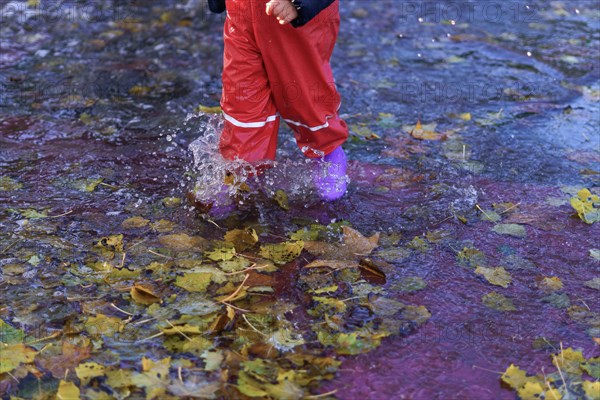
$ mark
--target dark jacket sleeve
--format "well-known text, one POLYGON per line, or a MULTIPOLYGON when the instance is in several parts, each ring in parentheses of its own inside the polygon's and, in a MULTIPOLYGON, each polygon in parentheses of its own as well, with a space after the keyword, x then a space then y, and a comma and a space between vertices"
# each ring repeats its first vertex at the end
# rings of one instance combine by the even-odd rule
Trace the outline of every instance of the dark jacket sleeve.
POLYGON ((225 0, 208 0, 208 3, 210 11, 216 13, 220 13, 224 12, 226 8, 226 4, 225 0))
POLYGON ((292 0, 293 5, 295 6, 298 11, 299 16, 291 22, 291 26, 298 27, 303 26, 319 14, 323 10, 332 4, 336 0, 292 0))

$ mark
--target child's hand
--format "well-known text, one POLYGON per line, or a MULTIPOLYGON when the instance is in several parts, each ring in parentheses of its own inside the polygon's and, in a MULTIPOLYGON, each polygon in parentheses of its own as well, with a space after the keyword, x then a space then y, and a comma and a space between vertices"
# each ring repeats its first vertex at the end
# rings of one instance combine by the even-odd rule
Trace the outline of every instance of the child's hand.
POLYGON ((295 6, 291 2, 290 0, 270 0, 266 5, 266 14, 275 16, 281 25, 286 24, 292 21, 298 17, 298 12, 295 6))

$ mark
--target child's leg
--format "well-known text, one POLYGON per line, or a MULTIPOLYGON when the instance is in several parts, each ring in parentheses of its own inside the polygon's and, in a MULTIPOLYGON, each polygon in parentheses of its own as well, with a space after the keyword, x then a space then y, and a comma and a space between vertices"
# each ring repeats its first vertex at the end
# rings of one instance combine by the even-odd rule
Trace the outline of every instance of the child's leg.
POLYGON ((224 27, 224 65, 222 77, 223 83, 223 90, 221 102, 225 123, 219 146, 223 157, 232 161, 237 157, 249 162, 256 162, 275 159, 279 121, 266 72, 264 68, 262 55, 257 45, 255 37, 253 12, 255 8, 252 1, 239 1, 227 0, 228 15, 224 27))
MULTIPOLYGON (((330 153, 344 142, 348 136, 348 128, 344 121, 339 118, 338 111, 341 100, 334 83, 332 71, 329 63, 336 41, 340 23, 339 4, 337 0, 305 26, 295 28, 288 24, 281 26, 275 18, 260 18, 260 24, 256 24, 256 42, 261 52, 276 106, 279 113, 294 131, 298 146, 306 156, 315 158, 330 153)), ((265 6, 258 3, 258 7, 265 6)))

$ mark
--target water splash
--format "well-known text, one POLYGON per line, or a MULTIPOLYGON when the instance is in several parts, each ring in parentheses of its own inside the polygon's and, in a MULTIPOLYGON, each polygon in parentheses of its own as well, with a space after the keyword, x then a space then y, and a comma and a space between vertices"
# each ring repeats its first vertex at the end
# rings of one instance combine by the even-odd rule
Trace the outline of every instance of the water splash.
MULTIPOLYGON (((319 159, 310 159, 303 156, 290 139, 290 146, 284 146, 278 152, 278 161, 265 161, 258 166, 239 159, 225 160, 220 153, 218 146, 220 136, 223 129, 224 119, 219 115, 200 114, 187 114, 185 122, 194 122, 200 135, 188 147, 193 157, 193 163, 190 172, 193 182, 192 193, 197 200, 205 204, 212 203, 216 206, 226 206, 236 202, 240 205, 245 204, 251 197, 254 202, 263 203, 275 197, 278 190, 283 190, 288 196, 289 202, 300 202, 306 205, 320 200, 314 194, 313 176, 316 172, 327 176, 330 164, 323 160, 324 155, 319 159)), ((344 177, 344 182, 348 181, 348 177, 344 177)), ((261 203, 255 205, 261 208, 261 203)))

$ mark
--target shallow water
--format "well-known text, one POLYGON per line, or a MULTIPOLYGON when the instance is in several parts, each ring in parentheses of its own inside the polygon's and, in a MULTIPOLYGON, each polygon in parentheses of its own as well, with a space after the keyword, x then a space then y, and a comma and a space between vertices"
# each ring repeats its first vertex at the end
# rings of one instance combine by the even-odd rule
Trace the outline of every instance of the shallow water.
MULTIPOLYGON (((432 317, 419 327, 384 338, 378 348, 362 355, 345 356, 336 377, 319 388, 319 394, 335 389, 337 398, 402 399, 512 399, 517 395, 501 384, 500 375, 512 362, 532 374, 552 369, 551 357, 561 346, 581 349, 586 357, 598 357, 598 291, 582 284, 598 276, 600 264, 589 252, 600 247, 598 223, 589 226, 575 216, 568 200, 582 187, 600 190, 600 96, 599 71, 600 10, 596 1, 535 2, 343 1, 342 26, 333 61, 337 83, 343 98, 342 112, 354 133, 345 147, 350 161, 348 195, 336 203, 322 204, 313 195, 306 166, 287 128, 281 128, 279 163, 240 208, 240 214, 220 224, 228 229, 257 226, 263 238, 273 241, 314 222, 324 224, 344 220, 367 237, 381 231, 380 246, 371 256, 394 266, 379 284, 391 299, 426 307, 432 317), (495 287, 457 262, 457 253, 467 246, 483 251, 488 267, 504 266, 513 279, 508 288, 495 287), (501 222, 523 225, 526 237, 498 235, 477 206, 490 213, 495 202, 518 205, 500 216, 501 222), (559 277, 569 305, 554 305, 539 285, 544 277, 559 277), (420 120, 448 136, 445 140, 423 141, 411 138, 406 127, 420 120), (482 296, 494 290, 513 300, 516 311, 498 311, 483 305, 482 296), (272 202, 274 189, 285 189, 289 196, 289 211, 272 202), (405 277, 420 277, 427 286, 414 292, 402 289, 405 277), (430 233, 425 250, 410 248, 412 239, 430 233), (589 310, 588 319, 575 318, 574 306, 589 310), (372 132, 381 139, 364 140, 372 132), (540 337, 551 344, 539 347, 540 337)), ((70 4, 61 9, 27 6, 21 2, 2 3, 0 173, 23 185, 0 192, 0 241, 3 303, 0 318, 36 337, 44 337, 74 322, 81 312, 117 313, 107 303, 128 304, 117 294, 97 299, 99 281, 88 287, 85 265, 98 238, 124 232, 126 243, 152 248, 163 231, 157 228, 123 232, 122 222, 133 216, 174 222, 171 231, 217 239, 223 233, 185 202, 166 207, 163 198, 183 198, 200 174, 187 147, 199 137, 207 138, 207 118, 192 111, 200 104, 211 106, 219 104, 222 16, 208 15, 199 3, 154 2, 152 7, 137 2, 103 2, 91 4, 92 11, 70 4), (36 219, 29 209, 47 216, 36 219)), ((298 260, 270 277, 278 299, 306 305, 298 280, 304 273, 298 260)), ((130 341, 105 340, 125 368, 138 366, 140 354, 161 354, 159 340, 132 347, 130 341)), ((31 375, 17 384, 4 374, 0 390, 26 397, 31 375)), ((161 257, 140 251, 130 251, 131 266, 147 265, 161 257)), ((44 379, 45 385, 56 388, 57 380, 44 379)))

